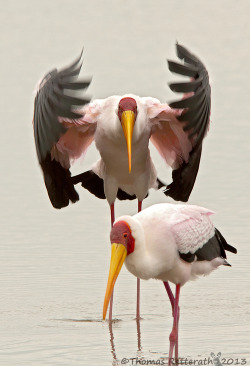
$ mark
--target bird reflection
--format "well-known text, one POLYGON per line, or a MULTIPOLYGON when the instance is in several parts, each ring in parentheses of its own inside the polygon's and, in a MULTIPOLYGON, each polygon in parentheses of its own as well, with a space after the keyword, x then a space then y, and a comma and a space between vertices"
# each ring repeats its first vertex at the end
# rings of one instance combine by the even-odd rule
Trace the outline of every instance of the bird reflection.
MULTIPOLYGON (((113 325, 113 321, 109 321, 109 328, 110 338, 111 352, 113 359, 112 366, 116 366, 120 364, 118 359, 117 356, 115 347, 114 336, 112 325, 113 325)), ((142 319, 136 319, 137 335, 137 346, 138 348, 137 352, 137 356, 141 355, 142 348, 141 341, 141 333, 140 320, 142 319)))
POLYGON ((142 349, 141 342, 141 333, 140 322, 141 318, 137 319, 136 318, 137 332, 137 337, 138 351, 139 353, 142 349))
POLYGON ((111 348, 111 352, 113 359, 112 365, 114 366, 118 365, 118 360, 116 354, 114 340, 114 338, 112 326, 112 321, 109 321, 109 325, 110 339, 111 348))

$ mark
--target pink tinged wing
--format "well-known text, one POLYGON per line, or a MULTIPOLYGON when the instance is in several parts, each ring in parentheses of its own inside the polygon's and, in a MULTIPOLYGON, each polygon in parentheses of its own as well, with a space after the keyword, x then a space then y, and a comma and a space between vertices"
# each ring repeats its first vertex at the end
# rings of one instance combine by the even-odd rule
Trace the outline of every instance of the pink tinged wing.
POLYGON ((172 232, 174 236, 176 243, 178 251, 184 254, 189 253, 194 253, 205 244, 213 237, 215 233, 215 229, 213 224, 209 217, 213 212, 204 208, 196 206, 183 206, 176 216, 176 220, 174 222, 172 226, 172 232))
POLYGON ((183 130, 182 125, 177 119, 176 117, 180 116, 183 110, 175 110, 171 108, 166 104, 159 104, 161 103, 148 107, 148 115, 150 119, 152 126, 152 133, 150 139, 162 157, 165 159, 166 163, 174 169, 176 169, 184 162, 188 162, 189 154, 192 149, 192 145, 188 137, 188 134, 183 130))
POLYGON ((71 119, 59 117, 58 119, 68 130, 59 140, 53 147, 51 151, 51 157, 60 163, 63 167, 68 169, 73 162, 77 159, 84 156, 88 148, 94 139, 94 136, 96 128, 96 118, 98 113, 95 107, 94 109, 92 105, 88 105, 81 111, 76 112, 83 114, 83 117, 78 119, 71 119))

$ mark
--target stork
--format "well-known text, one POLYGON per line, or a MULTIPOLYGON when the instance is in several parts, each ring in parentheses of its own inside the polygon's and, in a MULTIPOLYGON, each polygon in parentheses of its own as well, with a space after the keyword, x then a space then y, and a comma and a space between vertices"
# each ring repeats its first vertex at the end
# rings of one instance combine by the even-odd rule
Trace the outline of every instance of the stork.
POLYGON ((175 358, 178 359, 178 332, 180 288, 188 281, 203 275, 207 275, 221 265, 230 266, 226 259, 226 251, 237 253, 235 248, 229 245, 218 229, 213 226, 210 216, 213 212, 205 208, 192 205, 160 203, 147 208, 133 216, 122 216, 115 221, 110 233, 111 249, 111 258, 109 274, 103 309, 103 319, 105 319, 110 298, 117 278, 124 262, 128 270, 138 278, 145 280, 153 278, 163 281, 172 306, 173 316, 173 327, 170 334, 169 365, 171 364, 174 346, 175 348, 175 358), (169 285, 168 280, 176 285, 176 291, 174 296, 169 285))
MULTIPOLYGON (((78 183, 100 199, 107 199, 110 206, 112 226, 115 219, 114 205, 115 199, 138 199, 138 211, 141 210, 143 199, 147 196, 149 189, 165 187, 164 194, 176 200, 187 201, 194 185, 199 167, 203 139, 208 129, 210 114, 210 88, 207 70, 200 60, 181 45, 177 44, 177 54, 180 59, 184 59, 184 64, 168 61, 169 68, 172 72, 191 77, 191 81, 171 84, 170 88, 174 91, 184 93, 184 98, 169 105, 161 103, 158 99, 151 97, 141 97, 131 94, 120 96, 116 95, 91 101, 87 97, 83 98, 74 94, 75 90, 82 91, 89 86, 91 80, 77 81, 81 66, 81 56, 70 66, 60 71, 54 69, 45 76, 38 86, 34 104, 34 116, 33 121, 35 142, 38 159, 42 169, 45 183, 51 203, 55 208, 59 209, 80 200, 74 185, 78 183), (85 154, 89 146, 94 141, 101 158, 87 171, 74 177, 71 176, 70 168, 73 162, 85 154), (150 155, 149 141, 151 141, 167 164, 172 168, 172 183, 166 186, 158 179, 156 170, 150 155)), ((137 317, 139 317, 139 281, 138 279, 137 299, 137 317)))

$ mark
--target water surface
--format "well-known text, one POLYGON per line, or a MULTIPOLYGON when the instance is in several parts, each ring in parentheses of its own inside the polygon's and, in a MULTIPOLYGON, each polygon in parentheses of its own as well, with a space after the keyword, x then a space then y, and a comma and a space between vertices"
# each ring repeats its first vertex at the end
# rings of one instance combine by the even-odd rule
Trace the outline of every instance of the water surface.
MULTIPOLYGON (((180 356, 192 359, 203 359, 219 352, 229 362, 245 358, 250 362, 249 259, 250 254, 249 239, 250 122, 250 95, 249 30, 250 12, 248 0, 232 1, 164 1, 160 0, 114 1, 28 1, 16 2, 12 0, 4 3, 0 17, 1 39, 0 98, 2 127, 0 137, 1 161, 1 237, 0 276, 1 296, 0 365, 118 365, 125 357, 132 366, 132 359, 166 360, 168 352, 168 338, 172 324, 171 311, 163 285, 157 281, 142 282, 140 330, 135 320, 136 279, 123 268, 115 289, 114 316, 117 320, 110 330, 109 323, 100 321, 110 258, 109 235, 109 209, 106 202, 98 200, 79 188, 81 201, 61 211, 54 210, 49 202, 35 154, 32 127, 33 99, 32 92, 36 83, 44 73, 56 66, 61 67, 76 57, 84 45, 84 64, 81 74, 94 77, 88 93, 96 98, 131 92, 143 96, 152 95, 163 102, 175 99, 166 83, 176 78, 167 70, 166 58, 175 58, 175 41, 179 41, 201 57, 209 70, 212 87, 212 121, 208 137, 205 142, 200 170, 190 202, 208 207, 216 212, 214 222, 232 245, 238 246, 238 256, 228 255, 232 268, 222 268, 207 277, 186 285, 181 291, 180 356)), ((92 146, 84 160, 74 168, 74 172, 86 171, 99 156, 92 146)), ((120 203, 116 205, 117 215, 136 213, 136 202, 120 203)), ((152 192, 143 207, 158 202, 171 202, 160 192, 152 192)), ((169 181, 171 175, 153 149, 161 179, 169 181)))

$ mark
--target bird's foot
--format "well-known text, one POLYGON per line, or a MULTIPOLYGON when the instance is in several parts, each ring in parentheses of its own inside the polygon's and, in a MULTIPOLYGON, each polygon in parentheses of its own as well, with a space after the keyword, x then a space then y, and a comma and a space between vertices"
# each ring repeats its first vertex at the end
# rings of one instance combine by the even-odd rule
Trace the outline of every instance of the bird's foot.
POLYGON ((172 356, 173 356, 173 351, 175 346, 175 364, 177 360, 178 362, 178 329, 174 328, 173 328, 170 334, 169 338, 170 342, 169 353, 169 357, 168 364, 169 366, 172 365, 174 360, 172 356))

